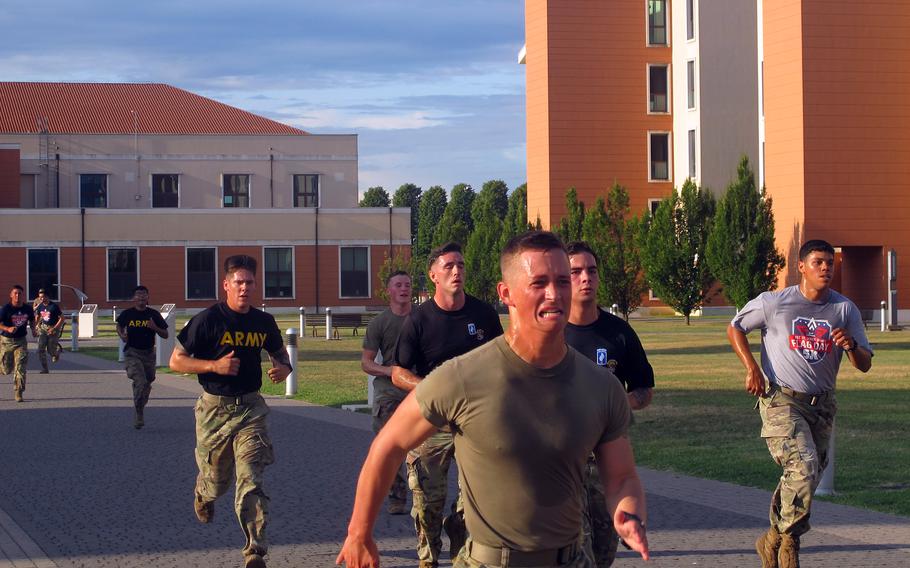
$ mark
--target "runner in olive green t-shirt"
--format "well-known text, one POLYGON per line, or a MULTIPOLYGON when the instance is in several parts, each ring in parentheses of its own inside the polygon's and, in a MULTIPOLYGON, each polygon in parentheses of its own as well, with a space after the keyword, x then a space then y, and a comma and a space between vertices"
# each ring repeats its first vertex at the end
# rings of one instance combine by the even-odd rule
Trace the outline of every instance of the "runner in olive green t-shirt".
POLYGON ((565 345, 564 333, 571 294, 568 257, 561 242, 550 232, 533 231, 511 239, 500 257, 503 279, 498 285, 499 298, 508 306, 510 326, 504 337, 439 367, 405 401, 373 443, 360 476, 347 537, 336 562, 354 568, 378 565, 379 553, 371 534, 379 508, 402 457, 445 423, 453 426, 457 455, 465 464, 460 471, 462 487, 469 499, 465 510, 471 537, 453 564, 457 568, 497 566, 506 557, 512 565, 591 567, 591 560, 580 545, 582 473, 588 452, 595 451, 617 533, 647 561, 649 556, 645 527, 646 516, 644 492, 637 475, 631 445, 625 433, 631 411, 618 381, 604 381, 595 366, 565 345))
MULTIPOLYGON (((361 365, 363 371, 373 376, 373 431, 378 434, 408 393, 392 385, 391 374, 396 342, 403 322, 411 310, 411 278, 405 271, 396 271, 386 278, 386 291, 389 297, 389 307, 369 322, 364 338, 361 365), (381 357, 381 362, 376 362, 377 354, 381 357)), ((393 514, 404 514, 408 513, 407 500, 408 487, 403 466, 399 470, 389 494, 388 513, 393 514)))

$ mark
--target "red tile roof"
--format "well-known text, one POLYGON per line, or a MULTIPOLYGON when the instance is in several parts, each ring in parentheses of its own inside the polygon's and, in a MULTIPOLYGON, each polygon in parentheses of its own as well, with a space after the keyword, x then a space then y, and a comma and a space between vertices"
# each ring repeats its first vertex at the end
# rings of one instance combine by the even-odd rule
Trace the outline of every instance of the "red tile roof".
POLYGON ((304 131, 165 84, 96 83, 0 82, 0 133, 38 133, 44 120, 48 131, 52 133, 85 134, 133 134, 138 126, 138 133, 183 135, 204 134, 235 135, 306 135, 304 131))

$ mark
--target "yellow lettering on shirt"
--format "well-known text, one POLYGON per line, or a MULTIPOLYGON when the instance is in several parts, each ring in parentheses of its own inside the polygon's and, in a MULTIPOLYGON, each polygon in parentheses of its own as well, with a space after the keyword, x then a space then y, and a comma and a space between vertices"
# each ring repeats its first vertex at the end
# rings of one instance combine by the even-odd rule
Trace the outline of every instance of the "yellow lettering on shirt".
POLYGON ((259 348, 264 347, 264 343, 267 337, 267 333, 235 331, 236 332, 225 331, 220 342, 220 346, 230 345, 238 347, 254 347, 259 348))
POLYGON ((130 320, 128 324, 128 327, 148 327, 149 325, 149 320, 130 320))

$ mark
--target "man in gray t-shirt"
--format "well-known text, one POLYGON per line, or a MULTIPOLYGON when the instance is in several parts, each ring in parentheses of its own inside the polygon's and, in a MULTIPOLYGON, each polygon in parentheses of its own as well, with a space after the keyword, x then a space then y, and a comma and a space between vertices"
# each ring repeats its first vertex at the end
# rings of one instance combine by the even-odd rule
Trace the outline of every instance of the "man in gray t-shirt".
POLYGON ((828 242, 810 239, 799 250, 800 283, 778 292, 765 292, 749 302, 733 318, 727 333, 734 350, 747 370, 746 390, 759 398, 757 403, 763 424, 761 433, 775 462, 782 465, 784 472, 772 497, 770 512, 770 529, 757 540, 756 547, 764 568, 798 568, 799 537, 808 531, 812 497, 828 460, 828 449, 836 408, 834 389, 842 355, 846 353, 852 365, 864 373, 871 368, 872 351, 864 332, 860 313, 852 301, 829 288, 834 272, 834 249, 828 242), (761 369, 751 354, 746 334, 756 329, 761 330, 761 369))
MULTIPOLYGON (((373 432, 378 433, 395 411, 407 393, 393 385, 390 378, 395 347, 402 324, 411 310, 411 278, 405 271, 396 271, 386 278, 386 289, 389 299, 389 307, 369 323, 364 337, 361 366, 363 371, 375 377, 373 381, 373 432)), ((408 487, 403 467, 400 467, 389 493, 388 513, 393 514, 404 514, 408 512, 407 503, 407 495, 408 487)))

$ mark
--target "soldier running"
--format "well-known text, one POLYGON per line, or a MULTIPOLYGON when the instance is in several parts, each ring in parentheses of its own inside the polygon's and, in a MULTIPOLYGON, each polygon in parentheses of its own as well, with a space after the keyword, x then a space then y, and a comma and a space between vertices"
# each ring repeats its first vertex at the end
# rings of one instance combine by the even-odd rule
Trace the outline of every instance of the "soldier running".
POLYGON ((156 334, 164 339, 168 338, 167 323, 158 311, 148 306, 149 292, 147 287, 140 285, 135 288, 133 300, 137 305, 123 311, 116 320, 117 332, 125 344, 124 354, 127 376, 132 382, 134 409, 134 428, 141 429, 144 425, 144 409, 148 402, 152 384, 155 380, 156 364, 155 338, 156 334))
POLYGON ((49 353, 53 362, 57 362, 61 354, 62 350, 59 340, 65 320, 58 305, 49 298, 46 292, 42 287, 38 292, 34 309, 35 313, 36 330, 38 335, 38 343, 37 350, 42 369, 39 373, 44 374, 49 373, 48 360, 49 353))
POLYGON ((264 568, 268 545, 266 535, 270 500, 263 487, 264 468, 273 462, 274 456, 266 421, 269 409, 259 391, 262 384, 261 351, 266 350, 273 366, 266 372, 273 383, 280 383, 292 372, 290 360, 284 348, 281 334, 273 316, 253 307, 253 295, 256 290, 257 261, 248 255, 234 255, 225 260, 223 286, 227 301, 218 303, 194 316, 178 335, 179 342, 170 359, 170 368, 178 372, 197 374, 204 391, 195 405, 196 433, 196 459, 199 471, 195 487, 194 508, 199 522, 210 523, 214 515, 214 501, 228 490, 231 478, 235 476, 235 511, 246 538, 243 554, 246 568, 264 568))
POLYGON ((34 311, 31 305, 24 302, 25 296, 23 287, 17 283, 10 290, 10 302, 0 308, 0 374, 7 375, 14 371, 14 395, 16 402, 23 402, 23 396, 26 386, 27 376, 28 346, 26 333, 27 328, 31 328, 32 337, 36 336, 34 311))

